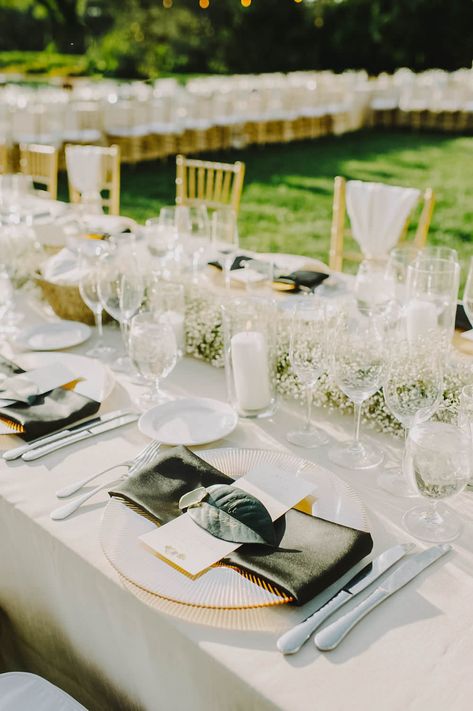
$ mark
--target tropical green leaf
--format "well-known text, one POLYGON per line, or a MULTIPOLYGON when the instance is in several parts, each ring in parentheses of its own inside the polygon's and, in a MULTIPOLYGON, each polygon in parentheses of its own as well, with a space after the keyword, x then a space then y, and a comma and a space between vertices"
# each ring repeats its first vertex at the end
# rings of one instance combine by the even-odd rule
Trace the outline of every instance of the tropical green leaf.
POLYGON ((205 490, 207 495, 204 501, 202 497, 201 487, 181 498, 180 505, 187 502, 187 511, 196 524, 218 538, 235 543, 253 543, 276 546, 276 539, 274 526, 267 509, 257 498, 237 487, 226 485, 212 485, 205 490))

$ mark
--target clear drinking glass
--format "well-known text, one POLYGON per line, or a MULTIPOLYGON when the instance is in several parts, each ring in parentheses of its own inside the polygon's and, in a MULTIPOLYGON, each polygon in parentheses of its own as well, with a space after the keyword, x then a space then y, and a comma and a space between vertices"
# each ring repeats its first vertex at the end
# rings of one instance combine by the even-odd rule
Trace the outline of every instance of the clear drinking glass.
POLYGON ((409 477, 421 496, 427 499, 425 503, 410 510, 403 516, 403 522, 407 530, 413 535, 422 540, 438 543, 454 540, 461 533, 462 527, 461 521, 453 511, 442 504, 441 500, 452 498, 463 490, 470 476, 471 470, 471 438, 465 430, 454 425, 437 422, 428 422, 414 427, 410 430, 407 445, 406 466, 409 477))
POLYGON ((163 259, 171 252, 175 249, 178 237, 177 229, 175 224, 169 224, 161 220, 161 216, 156 218, 151 218, 146 220, 144 229, 144 233, 148 249, 152 257, 163 259))
POLYGON ((323 301, 315 296, 307 296, 297 304, 291 314, 289 358, 292 369, 297 375, 305 390, 307 407, 305 424, 303 429, 288 432, 286 436, 288 441, 299 446, 310 448, 316 447, 327 443, 328 439, 322 431, 312 426, 311 419, 313 392, 316 383, 326 366, 327 344, 326 312, 323 301))
MULTIPOLYGON (((128 343, 128 329, 131 318, 138 311, 144 296, 144 280, 134 255, 130 250, 112 244, 109 250, 100 258, 98 292, 103 308, 114 318, 119 322, 126 352, 128 343)), ((128 372, 130 364, 126 355, 115 360, 113 366, 115 370, 128 372)))
POLYGON ((406 244, 400 247, 397 247, 391 250, 386 267, 386 273, 388 278, 394 285, 394 297, 401 306, 405 304, 407 296, 407 267, 414 262, 420 252, 415 246, 406 244))
MULTIPOLYGON (((384 396, 387 407, 394 416, 404 427, 405 443, 409 429, 430 419, 437 410, 441 402, 443 390, 443 371, 440 357, 434 349, 415 347, 406 339, 399 338, 390 350, 392 355, 387 371, 383 389, 384 396)), ((417 495, 417 491, 411 486, 404 470, 405 457, 402 458, 400 470, 381 473, 378 479, 378 485, 384 490, 395 495, 408 497, 417 495)))
POLYGON ((354 290, 355 296, 360 312, 369 315, 379 315, 384 313, 395 297, 395 283, 393 278, 387 270, 384 262, 372 260, 364 260, 360 265, 356 276, 354 290))
POLYGON ((130 328, 129 341, 129 351, 132 362, 138 371, 151 385, 138 401, 138 405, 144 409, 169 401, 170 397, 160 389, 161 382, 175 367, 177 360, 177 345, 173 329, 166 323, 156 321, 153 313, 140 313, 133 317, 130 328))
MULTIPOLYGON (((460 395, 460 399, 458 419, 458 425, 465 430, 471 436, 471 452, 472 468, 473 466, 473 384, 463 387, 460 395)), ((473 480, 470 478, 470 487, 473 483, 473 480)), ((472 472, 472 478, 473 476, 473 470, 472 472)))
POLYGON ((463 295, 463 307, 468 318, 473 328, 473 256, 470 261, 469 269, 463 295))
POLYGON ((88 257, 82 256, 80 262, 80 272, 79 289, 83 302, 93 311, 97 333, 97 339, 95 345, 86 354, 87 356, 102 359, 106 359, 112 355, 114 349, 105 345, 103 341, 103 305, 100 299, 99 292, 99 275, 100 265, 98 256, 92 257, 88 257))
POLYGON ((197 280, 199 270, 210 247, 210 224, 207 209, 203 204, 198 206, 184 206, 176 208, 176 226, 178 231, 179 237, 183 244, 184 250, 190 260, 192 267, 193 280, 197 280))
POLYGON ((232 208, 228 207, 224 207, 216 209, 212 216, 211 229, 212 245, 217 257, 221 264, 224 272, 224 281, 226 290, 230 288, 230 271, 234 260, 238 253, 239 241, 236 214, 232 208))
POLYGON ((331 447, 328 454, 330 460, 339 465, 351 469, 364 469, 374 467, 382 462, 384 456, 381 450, 360 440, 360 427, 362 403, 380 389, 383 383, 385 372, 385 347, 383 333, 379 327, 376 319, 363 315, 355 308, 347 305, 336 320, 335 327, 330 335, 331 345, 331 375, 335 383, 354 404, 354 438, 347 443, 331 447))
POLYGON ((408 332, 411 340, 430 339, 436 334, 442 340, 445 351, 447 351, 453 334, 458 296, 460 269, 458 262, 453 259, 446 259, 420 254, 412 265, 408 265, 406 316, 408 332))
POLYGON ((147 293, 147 308, 154 316, 156 320, 166 323, 171 326, 174 332, 178 349, 178 355, 182 356, 185 351, 185 292, 182 284, 163 281, 158 274, 154 274, 151 282, 148 286, 147 293))

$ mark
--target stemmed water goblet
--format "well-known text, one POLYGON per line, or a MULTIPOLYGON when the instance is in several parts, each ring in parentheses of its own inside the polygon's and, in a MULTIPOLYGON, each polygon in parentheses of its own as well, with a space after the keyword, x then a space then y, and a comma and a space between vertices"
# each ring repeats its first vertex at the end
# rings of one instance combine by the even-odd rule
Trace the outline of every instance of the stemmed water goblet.
MULTIPOLYGON (((441 359, 436 350, 423 343, 414 344, 400 334, 389 350, 392 354, 382 392, 389 410, 404 428, 405 444, 409 428, 427 421, 437 410, 441 402, 443 390, 443 377, 441 359)), ((385 472, 378 476, 378 486, 394 495, 408 497, 417 495, 416 491, 409 483, 404 470, 405 455, 402 457, 400 470, 385 472)))
MULTIPOLYGON (((132 251, 113 243, 107 252, 101 256, 99 269, 98 292, 103 309, 119 322, 125 347, 125 354, 128 350, 128 333, 130 320, 140 307, 144 296, 144 280, 139 268, 135 255, 132 251)), ((114 369, 119 371, 128 372, 130 367, 129 359, 126 355, 120 357, 114 361, 114 369)))
POLYGON ((340 389, 354 404, 354 438, 349 442, 331 447, 328 453, 329 459, 340 466, 355 470, 375 467, 383 461, 383 453, 376 446, 361 441, 360 436, 361 409, 363 403, 381 388, 385 374, 385 347, 383 330, 377 319, 360 313, 353 305, 347 304, 338 316, 331 334, 331 378, 340 389))
POLYGON ((99 275, 100 271, 99 254, 91 256, 81 255, 80 265, 79 291, 83 301, 90 309, 93 313, 97 332, 97 339, 95 345, 86 354, 87 356, 106 360, 113 354, 114 349, 104 344, 103 339, 103 314, 104 308, 99 295, 99 275))
POLYGON ((178 353, 177 343, 173 329, 168 323, 156 320, 154 313, 144 312, 134 316, 131 321, 129 340, 129 350, 131 361, 140 374, 149 382, 150 388, 138 399, 138 404, 143 410, 170 400, 169 396, 160 389, 161 380, 167 376, 176 365, 178 353))
POLYGON ((420 494, 426 501, 407 512, 402 519, 408 532, 422 540, 438 543, 447 542, 456 539, 462 530, 461 522, 453 511, 440 503, 441 500, 452 498, 463 490, 471 474, 471 437, 467 431, 455 425, 438 422, 426 422, 411 429, 407 440, 406 467, 409 478, 420 494))
POLYGON ((401 306, 405 304, 407 296, 407 267, 414 262, 419 254, 419 249, 411 244, 407 244, 395 248, 390 251, 386 267, 386 273, 387 277, 393 284, 394 297, 397 303, 401 306))
POLYGON ((223 207, 215 210, 212 216, 211 229, 212 246, 223 267, 225 288, 230 289, 230 270, 238 251, 239 244, 239 240, 236 216, 235 211, 230 207, 223 207))
POLYGON ((390 304, 395 299, 395 285, 394 278, 386 268, 385 262, 366 259, 360 265, 355 279, 354 292, 359 311, 368 316, 378 316, 386 312, 390 304))
POLYGON ((198 272, 204 257, 209 249, 210 243, 210 224, 207 209, 205 205, 198 205, 196 206, 178 206, 176 210, 175 220, 179 238, 183 243, 184 250, 190 260, 192 267, 193 280, 196 281, 198 276, 198 272))
POLYGON ((288 432, 286 436, 288 441, 299 446, 310 448, 316 447, 327 443, 328 439, 323 432, 312 426, 311 417, 314 386, 326 367, 327 341, 327 323, 325 306, 322 300, 315 296, 306 296, 295 307, 291 314, 289 357, 290 364, 304 388, 307 406, 305 423, 303 429, 288 432))

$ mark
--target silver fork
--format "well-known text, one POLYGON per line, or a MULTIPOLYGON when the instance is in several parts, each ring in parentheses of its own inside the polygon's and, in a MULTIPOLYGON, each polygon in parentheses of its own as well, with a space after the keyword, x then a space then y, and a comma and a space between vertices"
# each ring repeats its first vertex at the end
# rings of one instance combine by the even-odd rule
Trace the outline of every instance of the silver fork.
POLYGON ((131 467, 140 465, 143 458, 145 464, 149 452, 152 454, 158 451, 160 444, 155 441, 148 444, 133 458, 111 466, 101 471, 67 486, 57 491, 55 496, 58 498, 65 498, 77 492, 84 486, 100 476, 113 470, 114 469, 122 467, 131 467))
MULTIPOLYGON (((92 490, 76 498, 64 505, 52 511, 50 515, 51 519, 56 520, 62 520, 66 518, 76 511, 81 505, 94 496, 104 488, 110 485, 110 481, 96 487, 92 490)), ((127 476, 131 476, 137 471, 143 467, 153 463, 159 453, 161 442, 153 441, 146 447, 132 460, 121 465, 114 466, 129 466, 127 476)))

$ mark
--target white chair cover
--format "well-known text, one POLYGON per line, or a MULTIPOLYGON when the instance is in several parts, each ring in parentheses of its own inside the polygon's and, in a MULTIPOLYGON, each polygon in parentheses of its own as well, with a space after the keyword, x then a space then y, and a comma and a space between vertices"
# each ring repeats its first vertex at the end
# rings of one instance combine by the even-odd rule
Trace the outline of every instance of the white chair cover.
POLYGON ((420 196, 420 190, 360 181, 348 181, 346 188, 346 203, 354 237, 366 258, 383 258, 396 245, 400 237, 407 218, 418 201, 420 196))
POLYGON ((36 675, 24 672, 0 673, 0 711, 88 711, 81 704, 56 686, 36 675))

